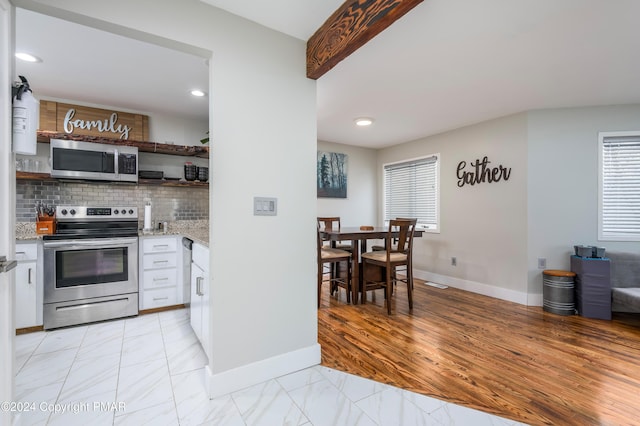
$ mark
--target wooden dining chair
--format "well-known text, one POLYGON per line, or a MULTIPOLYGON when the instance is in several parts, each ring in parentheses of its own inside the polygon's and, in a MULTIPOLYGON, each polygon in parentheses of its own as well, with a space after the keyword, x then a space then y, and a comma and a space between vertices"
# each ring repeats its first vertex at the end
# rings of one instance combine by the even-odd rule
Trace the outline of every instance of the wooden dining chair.
POLYGON ((388 314, 391 314, 391 299, 393 286, 397 281, 406 282, 409 306, 409 310, 413 308, 413 283, 412 260, 413 237, 417 219, 395 219, 390 221, 387 235, 385 239, 385 249, 367 252, 361 255, 363 268, 362 304, 366 303, 367 291, 376 290, 381 288, 385 290, 385 299, 388 314), (381 280, 367 278, 376 274, 367 274, 367 268, 382 268, 385 272, 381 280), (406 274, 403 279, 397 272, 399 266, 406 266, 406 274), (392 243, 397 239, 396 245, 392 243), (399 234, 394 237, 394 233, 399 234))
POLYGON ((327 273, 330 276, 328 280, 330 289, 330 293, 332 296, 339 287, 346 289, 347 303, 351 303, 352 281, 352 253, 348 251, 326 246, 324 246, 320 231, 320 227, 318 225, 317 236, 317 265, 318 309, 320 306, 322 283, 325 281, 324 277, 327 273), (338 272, 341 261, 346 263, 347 268, 346 277, 342 276, 342 278, 338 272), (329 270, 325 270, 325 266, 330 266, 329 270))
MULTIPOLYGON (((341 227, 340 217, 317 217, 318 225, 321 230, 335 230, 340 231, 341 227)), ((331 247, 349 251, 353 250, 350 242, 335 242, 331 245, 331 247)))
MULTIPOLYGON (((372 251, 383 251, 386 249, 386 245, 373 245, 372 247, 372 251)), ((396 220, 414 220, 414 218, 406 218, 396 217, 396 220)), ((392 239, 394 247, 397 243, 397 238, 392 239)))
MULTIPOLYGON (((386 244, 382 245, 373 245, 372 247, 372 251, 384 251, 386 248, 386 244)), ((397 238, 394 238, 392 242, 393 244, 391 249, 395 250, 397 246, 397 238)), ((396 220, 414 220, 414 218, 408 218, 396 217, 396 220)))
MULTIPOLYGON (((341 228, 340 216, 335 217, 317 217, 318 227, 322 230, 335 230, 339 231, 341 228)), ((323 245, 342 250, 352 252, 353 248, 351 242, 331 241, 323 240, 323 245)), ((340 273, 339 264, 334 263, 330 267, 332 279, 336 279, 339 273, 340 273)), ((332 286, 331 293, 332 295, 336 290, 335 282, 332 286)))

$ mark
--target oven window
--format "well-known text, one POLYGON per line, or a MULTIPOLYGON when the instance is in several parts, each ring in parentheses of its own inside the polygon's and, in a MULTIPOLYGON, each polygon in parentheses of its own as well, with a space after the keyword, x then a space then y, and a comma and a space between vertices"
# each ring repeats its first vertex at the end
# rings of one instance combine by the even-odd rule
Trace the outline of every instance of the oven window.
POLYGON ((63 288, 84 285, 99 284, 123 281, 128 281, 128 250, 125 246, 120 248, 110 248, 62 251, 56 251, 56 288, 63 288))

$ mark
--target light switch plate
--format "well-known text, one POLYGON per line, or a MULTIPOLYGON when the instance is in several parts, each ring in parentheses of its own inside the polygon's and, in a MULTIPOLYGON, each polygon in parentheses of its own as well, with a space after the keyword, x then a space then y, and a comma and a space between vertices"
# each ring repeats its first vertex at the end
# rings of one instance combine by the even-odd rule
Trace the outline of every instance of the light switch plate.
POLYGON ((277 216, 277 198, 267 197, 254 197, 254 215, 271 216, 277 216))

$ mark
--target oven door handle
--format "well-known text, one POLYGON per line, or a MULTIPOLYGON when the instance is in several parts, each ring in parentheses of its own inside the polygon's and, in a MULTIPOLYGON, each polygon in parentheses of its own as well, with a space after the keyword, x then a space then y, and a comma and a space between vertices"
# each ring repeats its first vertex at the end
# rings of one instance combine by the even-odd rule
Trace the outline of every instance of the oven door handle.
POLYGON ((99 240, 77 240, 55 241, 43 242, 43 248, 53 248, 62 247, 71 248, 94 247, 109 247, 120 246, 135 243, 139 240, 136 238, 126 238, 112 239, 107 238, 99 240))

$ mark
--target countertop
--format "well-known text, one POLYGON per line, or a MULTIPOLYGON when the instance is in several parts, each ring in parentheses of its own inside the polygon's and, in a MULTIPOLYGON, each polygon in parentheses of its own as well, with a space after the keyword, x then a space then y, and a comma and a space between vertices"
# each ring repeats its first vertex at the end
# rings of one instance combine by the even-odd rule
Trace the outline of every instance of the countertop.
MULTIPOLYGON (((139 230, 139 237, 154 236, 181 235, 208 247, 209 243, 209 220, 194 220, 192 221, 178 221, 168 222, 168 230, 165 232, 158 230, 139 230)), ((37 235, 35 231, 35 222, 20 222, 16 224, 16 240, 21 241, 37 240, 41 239, 41 235, 37 235)))

